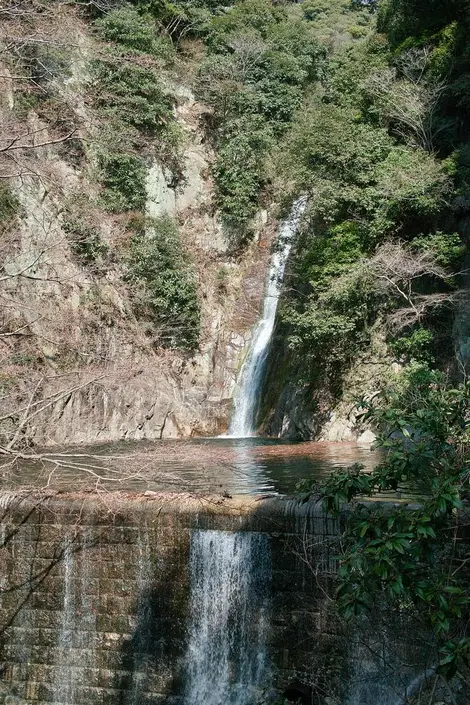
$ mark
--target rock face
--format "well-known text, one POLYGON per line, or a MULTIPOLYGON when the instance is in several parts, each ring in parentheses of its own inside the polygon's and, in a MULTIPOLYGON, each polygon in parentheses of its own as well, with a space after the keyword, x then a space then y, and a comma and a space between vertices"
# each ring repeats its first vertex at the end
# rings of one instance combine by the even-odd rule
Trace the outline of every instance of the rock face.
MULTIPOLYGON (((202 129, 206 110, 183 81, 175 85, 167 76, 162 79, 171 96, 183 144, 178 175, 163 165, 152 151, 147 157, 145 216, 153 219, 168 215, 179 223, 182 245, 196 269, 201 317, 200 348, 192 355, 158 348, 158 331, 135 315, 134 293, 126 281, 126 248, 130 242, 129 214, 112 215, 99 207, 100 191, 93 173, 97 156, 91 151, 78 165, 51 141, 39 114, 30 109, 22 128, 40 136, 42 146, 31 151, 22 174, 11 181, 22 210, 13 227, 3 232, 0 247, 3 269, 0 279, 0 354, 6 363, 0 377, 0 388, 8 391, 0 396, 0 414, 9 426, 1 440, 7 442, 16 424, 16 440, 41 445, 106 442, 128 439, 156 439, 220 434, 228 429, 233 389, 253 327, 261 310, 272 238, 276 229, 269 211, 263 209, 253 221, 255 236, 242 255, 235 257, 230 253, 220 214, 214 207, 214 190, 210 171, 215 157, 202 129), (99 239, 112 253, 104 267, 79 260, 70 233, 69 212, 99 233, 99 239)), ((352 396, 370 388, 369 368, 357 363, 343 398, 331 400, 304 390, 292 374, 290 381, 274 366, 267 386, 274 389, 262 429, 269 434, 289 438, 336 440, 370 439, 355 419, 352 396)), ((77 23, 76 54, 69 77, 54 87, 86 124, 92 122, 82 89, 86 76, 90 37, 77 23)), ((7 69, 1 69, 0 117, 6 125, 15 120, 16 91, 7 69)))
MULTIPOLYGON (((202 316, 202 331, 199 349, 193 356, 156 348, 145 327, 134 317, 132 295, 125 282, 125 264, 116 259, 103 271, 87 267, 77 260, 64 225, 64 207, 93 184, 81 171, 62 158, 58 150, 48 146, 36 151, 32 157, 37 173, 47 173, 49 180, 23 174, 15 184, 22 211, 17 227, 4 244, 4 276, 0 281, 0 294, 9 303, 3 314, 0 350, 13 361, 6 380, 15 380, 7 412, 33 404, 33 418, 20 429, 26 441, 43 445, 220 434, 228 427, 232 392, 241 357, 261 305, 268 257, 267 236, 269 225, 265 217, 259 219, 257 237, 241 259, 234 259, 228 252, 220 216, 213 208, 213 189, 210 173, 213 154, 204 139, 200 122, 203 109, 186 86, 176 87, 176 116, 184 136, 183 171, 178 180, 155 159, 148 164, 146 214, 153 219, 167 214, 178 220, 183 245, 197 269, 198 293, 202 316), (25 367, 30 363, 36 366, 31 375, 25 367), (42 369, 34 364, 41 357, 42 369)), ((114 250, 127 237, 122 219, 111 215, 96 223, 102 240, 114 250)), ((9 115, 14 106, 13 92, 6 90, 1 108, 3 118, 9 115)), ((31 127, 47 132, 33 111, 28 118, 31 127)))
POLYGON ((382 331, 378 329, 373 332, 370 347, 363 355, 359 355, 350 369, 344 377, 342 388, 339 394, 333 396, 329 391, 326 382, 320 379, 316 385, 307 386, 298 382, 294 376, 297 371, 292 369, 286 362, 283 341, 276 340, 271 358, 267 386, 265 390, 263 427, 268 434, 294 440, 315 440, 333 442, 346 442, 355 441, 369 445, 375 440, 375 434, 360 417, 356 401, 362 397, 372 397, 384 380, 400 371, 400 367, 390 359, 382 331), (274 379, 279 369, 277 384, 273 386, 273 394, 270 398, 270 380, 274 379), (294 379, 289 379, 291 373, 294 379))

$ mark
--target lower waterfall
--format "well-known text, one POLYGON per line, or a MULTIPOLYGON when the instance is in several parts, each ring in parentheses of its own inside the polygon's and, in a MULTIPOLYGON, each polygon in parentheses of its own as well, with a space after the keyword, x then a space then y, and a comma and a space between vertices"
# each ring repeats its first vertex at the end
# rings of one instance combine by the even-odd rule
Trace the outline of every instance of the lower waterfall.
POLYGON ((83 668, 93 666, 95 661, 93 649, 94 643, 90 635, 94 635, 96 628, 96 616, 93 612, 88 590, 91 568, 87 547, 92 543, 91 533, 85 532, 80 544, 70 535, 66 537, 63 544, 63 602, 56 645, 57 659, 54 666, 53 703, 66 703, 72 705, 77 705, 80 701, 79 689, 83 686, 83 668), (83 656, 79 661, 76 655, 83 645, 82 635, 88 635, 86 644, 89 654, 88 661, 83 656))
POLYGON ((301 197, 295 201, 289 218, 281 224, 278 241, 278 246, 271 259, 267 290, 264 300, 262 316, 253 334, 253 338, 239 377, 235 399, 235 408, 228 435, 232 437, 247 437, 255 435, 255 425, 260 393, 264 377, 265 365, 274 327, 279 298, 283 281, 285 268, 300 221, 307 205, 307 197, 301 197))
POLYGON ((196 531, 192 534, 190 554, 191 593, 190 598, 190 627, 186 669, 186 683, 185 705, 255 705, 269 680, 269 668, 267 658, 268 619, 271 570, 270 548, 267 537, 253 532, 196 531))

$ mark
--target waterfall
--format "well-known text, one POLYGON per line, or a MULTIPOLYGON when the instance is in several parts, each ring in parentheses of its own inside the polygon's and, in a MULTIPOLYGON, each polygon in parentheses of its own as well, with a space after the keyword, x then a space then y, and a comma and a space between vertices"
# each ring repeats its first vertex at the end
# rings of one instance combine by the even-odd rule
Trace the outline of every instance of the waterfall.
POLYGON ((64 587, 63 606, 57 643, 58 659, 54 681, 53 703, 75 703, 75 691, 76 683, 71 661, 73 642, 73 631, 75 624, 75 597, 73 587, 75 560, 74 549, 72 541, 68 536, 65 541, 63 558, 64 572, 64 587))
POLYGON ((56 648, 57 655, 54 666, 53 679, 53 703, 66 703, 70 705, 77 705, 80 701, 80 689, 83 685, 83 667, 94 666, 95 660, 94 650, 95 646, 96 617, 92 609, 92 599, 89 593, 89 587, 91 576, 91 566, 88 548, 93 544, 92 528, 83 531, 80 542, 73 535, 65 536, 63 544, 63 601, 56 648), (77 654, 84 645, 81 635, 85 635, 87 651, 90 655, 77 661, 77 654))
POLYGON ((190 599, 191 619, 186 667, 187 676, 185 705, 251 705, 259 700, 262 689, 267 685, 269 674, 267 652, 268 587, 271 572, 269 540, 261 534, 249 532, 195 531, 191 538, 190 563, 191 591, 190 599))
POLYGON ((286 263, 303 213, 307 204, 307 197, 301 197, 295 201, 288 219, 281 224, 279 232, 278 245, 271 259, 267 289, 263 305, 262 317, 255 329, 250 347, 241 370, 237 386, 238 390, 236 394, 234 413, 229 431, 229 437, 246 437, 255 435, 255 425, 260 393, 262 386, 266 361, 274 327, 277 308, 283 280, 286 263))
POLYGON ((137 598, 136 615, 141 627, 136 630, 135 641, 133 648, 133 663, 131 681, 128 695, 125 701, 126 705, 138 705, 145 700, 145 690, 152 672, 151 656, 149 652, 149 645, 151 630, 152 611, 149 603, 148 594, 151 588, 153 567, 151 557, 151 550, 148 529, 146 526, 139 528, 137 545, 138 555, 136 583, 137 581, 137 598))

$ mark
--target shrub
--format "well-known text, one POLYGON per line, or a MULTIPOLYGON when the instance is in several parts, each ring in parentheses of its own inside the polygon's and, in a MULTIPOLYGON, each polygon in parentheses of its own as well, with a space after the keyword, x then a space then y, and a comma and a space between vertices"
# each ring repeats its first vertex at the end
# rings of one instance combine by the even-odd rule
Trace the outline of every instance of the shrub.
POLYGON ((213 19, 210 33, 207 39, 208 55, 202 64, 199 75, 199 95, 213 107, 212 126, 218 128, 214 135, 219 151, 214 173, 218 204, 232 230, 243 229, 256 210, 260 191, 266 181, 265 160, 274 142, 288 127, 301 103, 306 86, 318 77, 324 51, 312 35, 310 25, 303 20, 291 20, 285 9, 266 0, 243 0, 213 19))
POLYGON ((143 159, 135 155, 106 153, 99 156, 99 163, 101 175, 101 180, 105 188, 102 197, 103 203, 108 210, 116 213, 134 210, 144 210, 146 201, 146 169, 143 159))
POLYGON ((432 359, 432 355, 430 348, 434 339, 434 335, 430 330, 423 328, 418 328, 409 335, 399 338, 392 342, 390 346, 392 350, 398 357, 403 358, 406 362, 415 361, 423 361, 432 359))
POLYGON ((95 99, 95 104, 105 116, 113 118, 125 126, 131 126, 143 133, 154 136, 163 131, 167 120, 172 119, 172 107, 170 98, 165 94, 156 76, 154 71, 137 65, 132 65, 111 59, 93 61, 92 67, 98 86, 98 93, 95 99))
POLYGON ((75 217, 71 214, 67 214, 64 219, 63 223, 63 227, 69 238, 70 244, 72 251, 81 263, 90 266, 101 267, 109 249, 108 245, 101 240, 98 229, 88 224, 81 217, 75 217))
POLYGON ((243 228, 256 211, 259 191, 264 179, 263 164, 264 156, 272 138, 268 128, 264 127, 261 120, 242 120, 232 123, 226 139, 219 151, 214 171, 216 182, 216 196, 218 204, 224 215, 225 220, 230 226, 243 228))
POLYGON ((0 226, 4 227, 10 223, 19 212, 20 206, 18 199, 13 193, 9 186, 5 183, 0 182, 0 226))
POLYGON ((146 222, 145 231, 135 235, 131 242, 127 279, 135 288, 134 294, 136 311, 139 316, 152 318, 157 328, 159 341, 166 347, 192 350, 197 346, 200 327, 200 310, 197 295, 196 281, 190 265, 182 249, 177 225, 170 217, 164 216, 146 222))
POLYGON ((442 267, 449 268, 457 268, 461 263, 466 252, 466 247, 458 233, 449 234, 441 232, 437 232, 426 236, 421 235, 415 238, 412 242, 412 248, 418 252, 428 253, 434 257, 436 264, 442 267))
MULTIPOLYGON (((346 619, 387 604, 398 615, 408 614, 418 618, 432 636, 433 662, 438 664, 436 673, 450 680, 467 667, 470 653, 470 640, 467 627, 470 610, 470 594, 465 566, 467 553, 455 538, 460 530, 463 502, 468 493, 468 448, 469 384, 451 388, 445 376, 422 363, 413 363, 372 401, 362 401, 361 406, 377 433, 375 447, 383 450, 382 460, 372 471, 356 465, 333 473, 315 489, 315 499, 322 497, 325 510, 346 516, 338 544, 340 556, 336 595, 339 611, 346 619), (408 504, 379 502, 383 493, 403 489, 414 502, 408 504), (363 502, 364 495, 378 501, 363 502), (350 504, 344 513, 344 503, 350 504)), ((307 498, 312 494, 313 482, 302 487, 307 498)))
POLYGON ((104 16, 95 21, 95 25, 105 40, 115 42, 133 50, 151 55, 157 58, 170 59, 175 53, 170 39, 161 35, 155 22, 150 16, 141 16, 137 10, 130 6, 123 6, 110 11, 104 16))

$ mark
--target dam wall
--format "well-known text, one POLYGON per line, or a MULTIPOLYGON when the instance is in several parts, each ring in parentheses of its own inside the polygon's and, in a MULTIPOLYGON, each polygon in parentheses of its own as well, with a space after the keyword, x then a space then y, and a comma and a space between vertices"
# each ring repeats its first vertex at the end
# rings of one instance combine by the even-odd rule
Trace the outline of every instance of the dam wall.
POLYGON ((198 705, 204 703, 247 705, 274 701, 292 681, 305 680, 311 693, 329 689, 333 678, 343 673, 343 634, 331 613, 328 587, 336 566, 334 543, 338 532, 337 520, 325 515, 319 505, 278 498, 219 497, 147 492, 142 495, 116 493, 51 495, 10 492, 0 495, 0 703, 11 705, 68 703, 94 705, 198 705))

